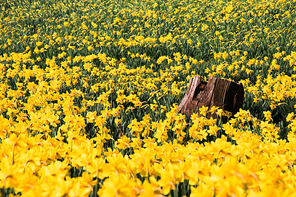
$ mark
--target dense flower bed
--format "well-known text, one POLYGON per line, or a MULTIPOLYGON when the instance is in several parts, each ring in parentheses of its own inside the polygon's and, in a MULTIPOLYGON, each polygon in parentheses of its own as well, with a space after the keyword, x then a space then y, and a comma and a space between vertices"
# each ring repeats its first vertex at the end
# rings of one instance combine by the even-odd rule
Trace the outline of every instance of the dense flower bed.
POLYGON ((285 0, 229 1, 200 0, 134 1, 56 0, 20 1, 0 1, 0 133, 0 191, 3 196, 15 195, 24 196, 150 196, 295 196, 296 178, 296 118, 295 114, 296 102, 296 38, 296 1, 285 0), (190 118, 178 113, 178 105, 185 93, 190 79, 198 74, 206 80, 211 76, 229 79, 244 84, 245 97, 242 109, 223 123, 220 118, 210 119, 205 118, 206 113, 228 114, 220 109, 203 107, 200 116, 194 113, 190 118))

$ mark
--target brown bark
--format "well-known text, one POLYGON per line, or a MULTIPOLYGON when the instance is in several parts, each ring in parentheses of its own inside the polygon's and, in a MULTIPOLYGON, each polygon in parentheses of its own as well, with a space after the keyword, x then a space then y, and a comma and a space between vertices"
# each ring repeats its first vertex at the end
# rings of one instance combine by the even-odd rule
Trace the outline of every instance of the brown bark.
MULTIPOLYGON (((180 112, 189 116, 193 113, 199 112, 198 109, 204 106, 210 109, 214 106, 218 107, 221 109, 231 112, 233 115, 238 112, 242 105, 244 97, 244 90, 242 84, 238 83, 238 84, 228 80, 212 77, 210 77, 208 82, 203 81, 199 75, 195 77, 191 78, 187 91, 179 105, 180 112)), ((207 113, 207 118, 211 117, 216 118, 216 114, 207 113)))

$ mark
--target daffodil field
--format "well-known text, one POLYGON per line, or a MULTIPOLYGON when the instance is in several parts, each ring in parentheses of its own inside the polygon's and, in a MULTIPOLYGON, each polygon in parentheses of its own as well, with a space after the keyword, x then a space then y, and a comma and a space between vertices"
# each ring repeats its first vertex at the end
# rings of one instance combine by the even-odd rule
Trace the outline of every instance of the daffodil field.
POLYGON ((102 197, 123 196, 134 197, 170 196, 174 197, 185 196, 195 197, 202 196, 296 196, 296 0, 107 0, 0 0, 0 196, 64 196, 98 196, 102 197), (195 76, 201 76, 206 81, 211 77, 223 78, 243 84, 245 93, 242 109, 236 114, 230 114, 218 108, 201 107, 200 114, 195 113, 190 117, 180 114, 178 106, 186 92, 190 79, 195 76), (206 113, 217 113, 218 119, 206 118, 206 113), (223 122, 221 116, 229 114, 227 122, 223 122))

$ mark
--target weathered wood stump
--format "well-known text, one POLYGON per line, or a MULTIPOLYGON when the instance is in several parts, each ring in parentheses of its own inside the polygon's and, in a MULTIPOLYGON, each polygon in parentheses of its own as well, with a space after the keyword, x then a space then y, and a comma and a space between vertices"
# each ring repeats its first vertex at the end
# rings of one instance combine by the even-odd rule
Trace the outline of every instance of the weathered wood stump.
MULTIPOLYGON (((199 112, 198 109, 204 106, 210 109, 214 106, 232 113, 232 115, 236 114, 242 106, 243 101, 244 97, 244 91, 243 86, 240 82, 238 84, 228 80, 212 77, 210 77, 208 82, 203 81, 200 76, 192 77, 191 79, 185 95, 179 105, 180 112, 189 116, 193 113, 199 112)), ((215 118, 217 117, 216 113, 212 114, 208 113, 206 117, 208 118, 212 117, 215 118)), ((226 121, 226 117, 222 117, 224 123, 226 121)))

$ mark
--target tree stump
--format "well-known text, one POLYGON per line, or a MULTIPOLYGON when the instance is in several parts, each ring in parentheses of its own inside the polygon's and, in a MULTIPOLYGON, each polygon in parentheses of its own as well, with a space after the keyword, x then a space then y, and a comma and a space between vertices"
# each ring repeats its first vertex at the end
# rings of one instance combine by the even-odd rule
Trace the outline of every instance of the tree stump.
MULTIPOLYGON (((238 84, 228 80, 212 77, 210 77, 208 82, 203 81, 200 76, 196 76, 191 79, 185 95, 179 105, 180 112, 189 116, 193 113, 199 112, 198 109, 204 106, 210 109, 214 106, 232 113, 232 115, 236 114, 242 106, 243 101, 244 97, 244 91, 243 86, 240 82, 238 84)), ((209 113, 205 116, 208 118, 212 117, 217 118, 216 113, 209 113)), ((224 123, 227 120, 226 117, 222 117, 224 123)))

